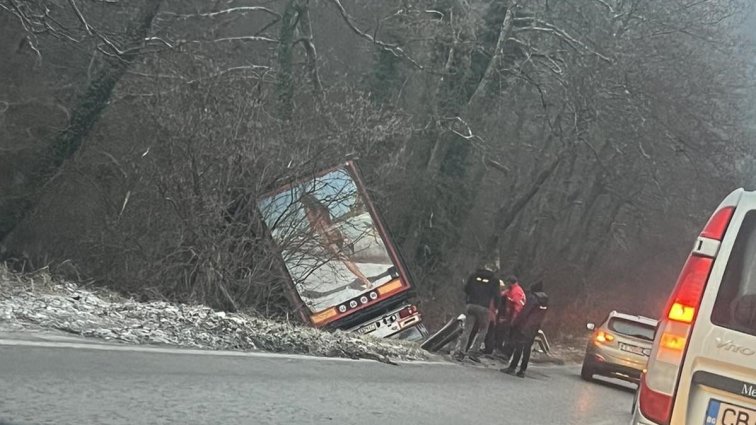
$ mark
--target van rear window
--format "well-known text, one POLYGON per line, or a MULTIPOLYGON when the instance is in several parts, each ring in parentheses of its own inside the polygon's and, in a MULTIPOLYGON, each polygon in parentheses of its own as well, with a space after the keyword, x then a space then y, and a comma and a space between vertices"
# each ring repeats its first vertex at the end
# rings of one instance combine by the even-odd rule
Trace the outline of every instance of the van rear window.
POLYGON ((712 313, 711 319, 714 324, 751 335, 756 335, 756 211, 749 211, 745 216, 728 261, 712 313))

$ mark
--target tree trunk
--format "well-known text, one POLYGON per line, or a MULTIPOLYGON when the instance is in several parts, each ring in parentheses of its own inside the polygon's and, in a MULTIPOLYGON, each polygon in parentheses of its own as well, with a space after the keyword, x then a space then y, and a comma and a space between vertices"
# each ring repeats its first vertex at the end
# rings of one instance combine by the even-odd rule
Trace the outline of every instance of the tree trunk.
POLYGON ((300 4, 300 0, 289 0, 286 5, 281 20, 281 27, 279 33, 279 41, 277 58, 279 67, 277 76, 276 89, 278 104, 278 114, 280 119, 286 122, 291 120, 293 112, 293 98, 294 94, 293 75, 293 52, 294 38, 299 17, 300 4))
POLYGON ((487 67, 481 80, 475 90, 468 103, 468 105, 474 105, 483 95, 492 80, 500 61, 504 46, 504 45, 510 36, 513 28, 513 18, 511 8, 507 8, 505 16, 502 22, 498 38, 492 58, 487 67))
POLYGON ((484 253, 494 253, 498 247, 500 238, 518 216, 521 211, 525 209, 536 194, 537 194, 544 184, 557 168, 562 158, 558 155, 549 165, 543 169, 532 183, 529 189, 523 193, 511 203, 509 208, 502 206, 495 220, 494 231, 492 236, 487 242, 484 253))
POLYGON ((302 42, 304 46, 307 57, 307 67, 312 85, 313 95, 315 96, 318 106, 322 108, 323 94, 323 88, 318 69, 318 63, 317 52, 314 44, 312 30, 312 24, 310 18, 309 4, 305 3, 300 5, 298 12, 299 16, 299 22, 298 26, 302 42))

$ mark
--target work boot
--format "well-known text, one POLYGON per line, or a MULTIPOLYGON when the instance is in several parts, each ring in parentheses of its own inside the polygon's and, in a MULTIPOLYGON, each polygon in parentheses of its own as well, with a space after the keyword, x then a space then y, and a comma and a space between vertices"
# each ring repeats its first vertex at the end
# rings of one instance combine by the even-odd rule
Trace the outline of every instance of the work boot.
POLYGON ((479 355, 480 357, 480 354, 476 352, 471 352, 469 353, 468 354, 468 358, 472 361, 478 363, 482 362, 481 361, 479 355))
POLYGON ((464 360, 464 353, 460 352, 456 352, 452 354, 452 359, 457 360, 455 361, 460 361, 464 360))
POLYGON ((513 368, 507 367, 509 368, 504 368, 500 370, 502 372, 510 375, 514 375, 515 373, 515 368, 513 368))
POLYGON ((516 376, 522 378, 526 377, 525 376, 525 371, 521 370, 518 372, 517 372, 516 376))

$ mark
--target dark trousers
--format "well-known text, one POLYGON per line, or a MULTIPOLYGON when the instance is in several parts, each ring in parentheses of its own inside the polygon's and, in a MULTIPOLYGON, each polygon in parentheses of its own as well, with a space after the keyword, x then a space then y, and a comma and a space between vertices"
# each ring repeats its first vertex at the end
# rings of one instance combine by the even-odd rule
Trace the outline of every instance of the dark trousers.
POLYGON ((484 343, 484 348, 482 352, 485 354, 492 354, 495 348, 496 342, 496 331, 497 331, 495 322, 491 321, 489 324, 488 331, 485 338, 484 343))
POLYGON ((507 357, 511 356, 511 351, 506 355, 505 342, 508 342, 510 334, 510 327, 508 323, 498 323, 492 322, 485 340, 485 348, 484 353, 489 354, 496 352, 504 353, 507 357))
POLYGON ((513 346, 513 356, 509 365, 510 371, 516 368, 521 359, 520 371, 525 372, 528 366, 534 341, 535 338, 528 338, 520 335, 519 337, 515 339, 513 346))
POLYGON ((503 345, 503 347, 501 351, 503 356, 507 359, 511 358, 515 350, 516 345, 514 341, 513 342, 511 338, 508 338, 503 345))

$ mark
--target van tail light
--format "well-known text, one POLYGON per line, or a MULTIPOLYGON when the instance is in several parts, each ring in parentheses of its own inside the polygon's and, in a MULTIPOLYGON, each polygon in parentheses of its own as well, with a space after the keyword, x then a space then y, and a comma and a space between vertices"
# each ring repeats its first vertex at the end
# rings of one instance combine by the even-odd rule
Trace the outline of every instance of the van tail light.
POLYGON ((713 239, 720 241, 722 240, 725 232, 731 220, 735 207, 736 206, 729 206, 721 209, 712 215, 700 235, 702 237, 713 239))
MULTIPOLYGON (((690 335, 697 316, 703 294, 714 263, 714 258, 691 253, 682 269, 674 289, 669 298, 663 315, 658 325, 653 347, 646 370, 641 379, 639 397, 639 409, 646 418, 660 425, 669 425, 679 375, 687 348, 690 335)), ((717 211, 710 219, 701 233, 701 237, 721 241, 734 212, 734 207, 726 207, 717 211)))
POLYGON ((639 391, 638 404, 644 416, 649 419, 660 424, 668 424, 671 416, 672 398, 670 395, 655 391, 649 388, 646 379, 647 373, 641 376, 639 387, 639 391))
POLYGON ((688 256, 688 258, 682 270, 676 286, 669 299, 665 312, 665 319, 676 322, 689 325, 693 323, 713 264, 714 259, 695 255, 688 256))

